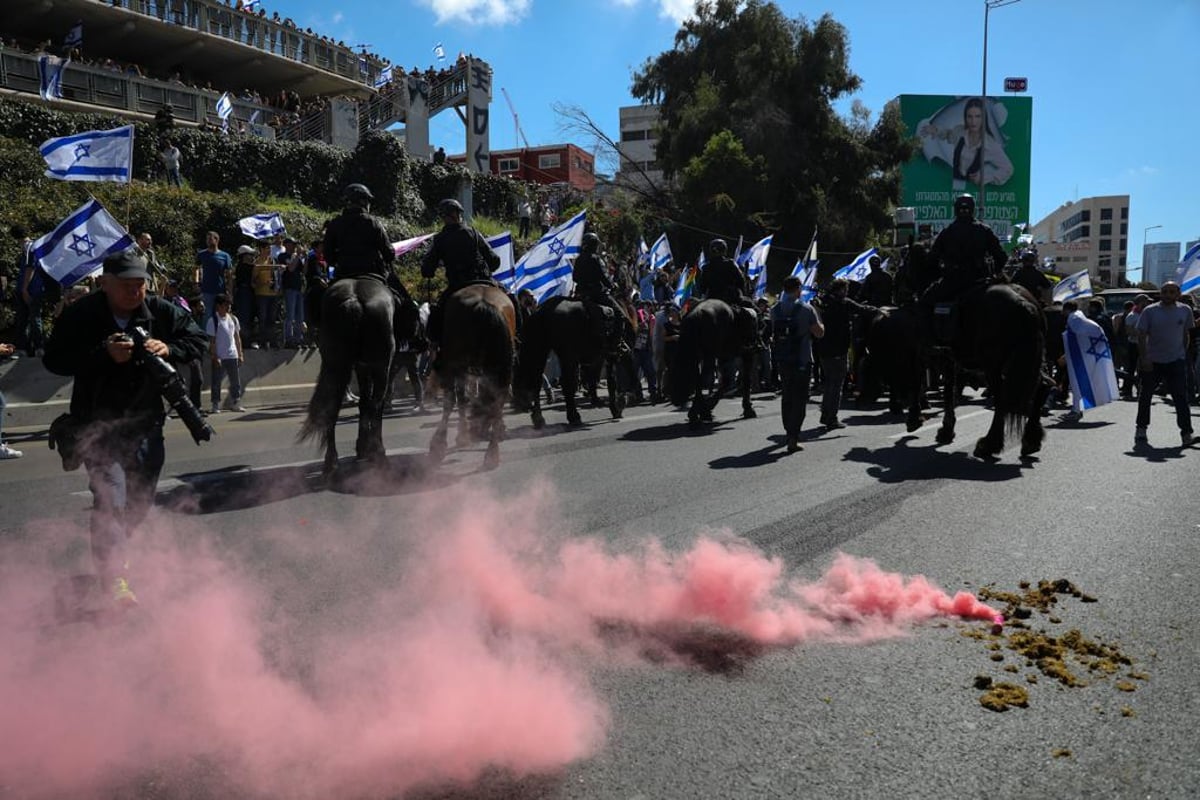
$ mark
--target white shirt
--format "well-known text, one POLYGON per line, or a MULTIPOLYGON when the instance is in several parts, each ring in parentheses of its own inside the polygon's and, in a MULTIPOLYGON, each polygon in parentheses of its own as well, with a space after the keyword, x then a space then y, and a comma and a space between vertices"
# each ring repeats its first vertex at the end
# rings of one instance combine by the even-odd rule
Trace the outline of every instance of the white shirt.
POLYGON ((240 333, 240 325, 236 316, 230 312, 223 317, 215 313, 207 322, 207 333, 210 339, 215 339, 215 354, 217 358, 222 360, 238 358, 237 337, 240 333))

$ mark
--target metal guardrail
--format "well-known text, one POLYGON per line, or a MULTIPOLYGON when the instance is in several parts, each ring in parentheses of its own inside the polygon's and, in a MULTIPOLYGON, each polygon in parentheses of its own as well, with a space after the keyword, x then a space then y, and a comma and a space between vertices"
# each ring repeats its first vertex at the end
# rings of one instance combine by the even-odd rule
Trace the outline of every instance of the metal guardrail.
MULTIPOLYGON (((381 92, 360 103, 359 125, 361 135, 370 130, 383 128, 395 122, 405 121, 408 105, 407 85, 403 83, 391 92, 381 92)), ((449 75, 429 86, 427 101, 430 117, 443 110, 466 102, 468 74, 467 66, 463 64, 455 67, 449 75)))
POLYGON ((224 38, 333 73, 370 87, 384 67, 383 63, 299 29, 256 14, 238 11, 219 0, 103 0, 106 4, 166 22, 224 38))

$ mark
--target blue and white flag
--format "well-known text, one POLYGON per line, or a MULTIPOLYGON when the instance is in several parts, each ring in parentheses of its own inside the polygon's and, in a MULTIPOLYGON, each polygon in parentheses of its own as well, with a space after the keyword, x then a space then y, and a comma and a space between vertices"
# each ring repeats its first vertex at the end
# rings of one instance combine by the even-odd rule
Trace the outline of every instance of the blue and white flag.
POLYGON ((255 239, 266 239, 285 232, 285 227, 281 215, 277 212, 253 215, 239 220, 239 227, 244 234, 255 239))
POLYGON ((246 12, 250 12, 255 5, 259 4, 262 0, 246 0, 242 6, 242 10, 246 12))
POLYGON ((739 264, 745 268, 748 280, 753 288, 755 298, 761 297, 765 294, 766 284, 766 264, 773 238, 772 234, 757 242, 744 252, 736 259, 739 264))
POLYGON ((851 263, 835 272, 833 276, 834 279, 842 278, 848 280, 852 280, 861 283, 870 273, 870 266, 869 262, 871 257, 877 255, 876 248, 871 248, 859 254, 851 263))
POLYGON ((70 62, 69 58, 65 59, 49 55, 42 55, 38 61, 38 68, 40 84, 40 95, 43 100, 61 99, 63 74, 66 67, 70 62))
POLYGON ((442 43, 438 42, 433 48, 433 52, 435 56, 439 62, 444 62, 446 58, 445 51, 443 47, 442 43))
POLYGON ((665 233, 659 237, 649 249, 648 258, 649 268, 652 272, 660 270, 672 262, 673 258, 669 242, 665 233))
POLYGON ((132 168, 134 126, 130 125, 106 131, 91 131, 69 136, 49 139, 40 146, 39 150, 47 165, 45 176, 61 180, 129 182, 132 168))
POLYGON ((1118 386, 1110 344, 1101 326, 1077 310, 1068 316, 1066 329, 1063 334, 1067 368, 1072 392, 1078 397, 1081 409, 1090 409, 1115 401, 1118 396, 1118 386))
POLYGON ((806 268, 801 277, 801 299, 807 303, 811 302, 817 295, 816 279, 819 265, 819 261, 816 261, 806 268))
POLYGON ((635 266, 639 269, 649 269, 649 248, 645 242, 644 237, 640 237, 637 249, 637 255, 635 261, 635 266))
POLYGON ((50 233, 33 242, 31 252, 46 273, 67 288, 82 279, 99 272, 106 257, 134 245, 134 239, 103 207, 94 197, 74 211, 50 233))
POLYGON ((1081 298, 1093 296, 1092 286, 1088 270, 1084 269, 1060 281, 1054 288, 1052 296, 1053 302, 1060 303, 1081 298))
POLYGON ((373 83, 373 88, 378 89, 384 86, 392 80, 393 74, 393 66, 389 65, 379 72, 373 83))
POLYGON ((233 103, 232 98, 228 92, 224 92, 216 103, 215 107, 218 117, 226 122, 228 118, 232 113, 233 109, 233 103))
POLYGON ((492 274, 493 278, 507 289, 510 289, 516 277, 513 240, 510 231, 505 231, 495 236, 486 238, 485 240, 494 253, 499 257, 500 263, 498 267, 492 274))
POLYGON ((586 211, 582 211, 570 219, 547 232, 514 266, 515 278, 513 290, 529 289, 539 304, 554 295, 568 295, 573 285, 572 261, 580 252, 586 219, 586 211))
POLYGON ((1177 271, 1177 282, 1184 294, 1200 290, 1200 243, 1197 243, 1184 254, 1177 271))
POLYGON ((83 41, 83 24, 80 19, 70 29, 64 38, 63 43, 64 48, 70 49, 82 47, 83 41))

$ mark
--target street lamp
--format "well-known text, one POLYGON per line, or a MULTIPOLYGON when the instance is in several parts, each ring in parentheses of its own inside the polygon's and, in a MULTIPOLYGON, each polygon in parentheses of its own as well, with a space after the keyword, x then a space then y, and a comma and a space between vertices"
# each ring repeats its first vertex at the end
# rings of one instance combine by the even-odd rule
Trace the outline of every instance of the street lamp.
POLYGON ((1161 228, 1164 226, 1158 223, 1157 225, 1147 226, 1144 230, 1144 232, 1141 278, 1143 282, 1148 280, 1146 273, 1146 263, 1148 231, 1161 228))
POLYGON ((983 42, 982 83, 980 97, 984 121, 984 125, 981 143, 979 202, 980 220, 986 223, 984 211, 986 204, 986 182, 985 178, 986 160, 983 153, 986 143, 988 112, 987 99, 987 63, 988 27, 990 10, 1015 4, 1021 0, 984 0, 985 10, 985 18, 983 42))

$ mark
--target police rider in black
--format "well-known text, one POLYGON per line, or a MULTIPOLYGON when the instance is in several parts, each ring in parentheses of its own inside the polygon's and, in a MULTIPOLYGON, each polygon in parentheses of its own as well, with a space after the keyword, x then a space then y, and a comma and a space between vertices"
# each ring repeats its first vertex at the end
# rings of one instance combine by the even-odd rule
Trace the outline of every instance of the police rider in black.
POLYGON ((761 349, 762 344, 759 339, 757 314, 747 294, 748 278, 732 259, 728 257, 727 243, 721 239, 715 239, 709 245, 706 263, 696 280, 696 292, 706 298, 715 298, 726 302, 733 310, 739 329, 744 333, 743 340, 761 349))
POLYGON ((1040 305, 1045 305, 1046 292, 1052 288, 1053 284, 1037 266, 1037 253, 1031 250, 1026 250, 1021 254, 1020 265, 1011 277, 1012 283, 1026 289, 1040 305))
POLYGON ((342 214, 328 222, 323 241, 323 250, 327 265, 334 267, 334 280, 369 277, 379 279, 391 288, 399 303, 413 303, 412 299, 401 283, 393 268, 395 253, 385 228, 380 221, 368 214, 373 195, 365 185, 354 182, 343 189, 346 206, 342 214))
POLYGON ((936 301, 948 302, 957 298, 965 290, 977 282, 998 276, 1005 265, 1008 257, 995 234, 987 225, 974 219, 976 199, 968 193, 957 197, 954 204, 955 220, 938 234, 928 255, 935 264, 942 264, 942 276, 930 289, 936 301), (990 256, 990 265, 986 262, 985 256, 990 256))
MULTIPOLYGON (((610 308, 614 315, 623 313, 618 307, 613 295, 615 284, 609 276, 607 264, 599 252, 601 242, 597 234, 590 232, 582 236, 581 251, 573 266, 574 291, 577 297, 589 304, 610 308)), ((594 314, 589 307, 589 316, 593 321, 593 328, 598 331, 607 339, 612 340, 618 332, 617 326, 605 327, 602 312, 594 314)))
POLYGON ((478 283, 490 283, 498 286, 491 275, 499 266, 500 260, 480 233, 463 223, 464 208, 456 199, 446 199, 439 202, 438 209, 444 224, 442 230, 433 237, 431 246, 422 263, 421 273, 424 278, 432 278, 440 265, 445 267, 448 286, 432 309, 427 325, 429 337, 432 342, 440 344, 442 313, 445 301, 451 294, 468 285, 478 283))

